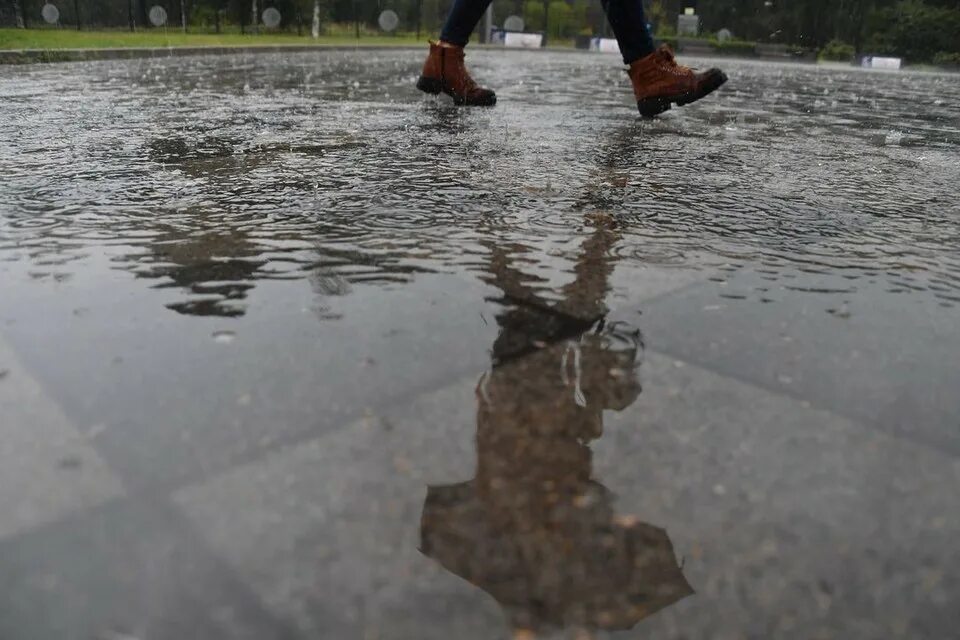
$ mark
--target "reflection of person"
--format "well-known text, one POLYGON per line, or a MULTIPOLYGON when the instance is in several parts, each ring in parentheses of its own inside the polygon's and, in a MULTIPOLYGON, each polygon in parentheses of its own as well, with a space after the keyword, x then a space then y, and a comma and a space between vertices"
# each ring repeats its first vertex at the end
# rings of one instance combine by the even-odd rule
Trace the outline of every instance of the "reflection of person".
POLYGON ((592 478, 590 442, 603 434, 603 410, 622 410, 634 402, 640 392, 636 361, 640 347, 639 333, 618 324, 605 324, 603 302, 613 264, 609 254, 616 234, 602 228, 585 241, 573 283, 563 288, 561 301, 550 304, 530 290, 503 250, 494 250, 489 266, 490 281, 500 288, 505 309, 497 318, 500 332, 493 346, 493 369, 481 379, 477 392, 477 471, 475 479, 461 484, 429 487, 421 523, 422 551, 451 571, 490 593, 505 609, 515 629, 535 632, 545 628, 624 629, 693 592, 677 564, 671 543, 663 530, 614 513, 612 493, 592 478))
MULTIPOLYGON (((656 49, 648 29, 641 0, 601 0, 604 10, 614 32, 633 87, 638 109, 645 117, 653 117, 671 108, 672 103, 680 106, 699 100, 717 89, 727 81, 726 75, 717 68, 699 73, 676 62, 672 52, 666 45, 656 49)), ((464 64, 464 49, 473 30, 490 4, 491 0, 455 0, 437 42, 431 42, 430 51, 417 85, 422 91, 433 94, 445 93, 451 96, 457 104, 491 106, 496 103, 496 95, 492 90, 481 87, 472 79, 464 64)))

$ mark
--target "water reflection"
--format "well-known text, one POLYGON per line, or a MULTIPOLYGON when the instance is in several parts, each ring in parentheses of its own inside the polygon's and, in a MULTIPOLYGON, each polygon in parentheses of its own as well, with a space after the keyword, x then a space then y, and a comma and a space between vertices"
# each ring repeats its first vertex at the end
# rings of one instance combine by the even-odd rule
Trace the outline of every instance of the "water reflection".
POLYGON ((516 248, 491 248, 487 270, 489 282, 499 288, 504 311, 497 316, 499 332, 492 349, 492 368, 477 384, 477 470, 475 479, 454 485, 429 486, 422 514, 421 551, 451 571, 492 595, 503 608, 514 629, 536 632, 559 628, 616 630, 631 628, 642 619, 694 592, 682 574, 666 531, 615 511, 613 494, 592 476, 592 456, 589 444, 603 435, 603 411, 628 408, 641 393, 638 369, 643 346, 638 330, 620 323, 607 324, 605 300, 614 263, 615 229, 601 224, 581 245, 573 282, 562 288, 559 302, 546 302, 514 263, 522 257, 516 248))
POLYGON ((242 230, 235 228, 223 228, 198 231, 168 230, 160 233, 148 244, 149 252, 136 257, 138 277, 164 279, 156 288, 176 288, 191 292, 187 300, 167 304, 167 308, 186 315, 239 317, 245 314, 244 300, 258 278, 265 261, 259 257, 261 250, 242 230))

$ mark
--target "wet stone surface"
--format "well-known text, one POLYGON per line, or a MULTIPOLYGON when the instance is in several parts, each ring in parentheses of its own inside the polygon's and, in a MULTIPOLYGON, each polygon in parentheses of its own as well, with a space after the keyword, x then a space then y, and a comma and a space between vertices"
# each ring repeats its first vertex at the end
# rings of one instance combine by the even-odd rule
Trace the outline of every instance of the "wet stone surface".
POLYGON ((471 57, 476 77, 498 89, 496 109, 456 109, 414 91, 422 52, 383 50, 26 66, 0 72, 0 639, 202 638, 488 639, 495 638, 947 638, 960 626, 960 493, 960 204, 960 84, 956 76, 724 61, 731 83, 715 98, 647 123, 635 118, 626 77, 613 57, 580 54, 476 52, 471 57))

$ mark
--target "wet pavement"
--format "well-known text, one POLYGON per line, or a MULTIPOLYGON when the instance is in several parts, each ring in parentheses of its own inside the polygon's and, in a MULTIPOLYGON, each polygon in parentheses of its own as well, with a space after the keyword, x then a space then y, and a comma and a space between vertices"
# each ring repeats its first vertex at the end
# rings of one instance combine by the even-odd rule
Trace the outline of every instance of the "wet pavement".
POLYGON ((960 83, 958 76, 724 61, 732 82, 716 98, 650 122, 637 119, 616 57, 583 54, 476 52, 474 74, 499 90, 496 109, 461 109, 419 95, 413 87, 422 53, 397 50, 97 62, 0 69, 0 637, 5 640, 153 638, 519 639, 538 638, 948 638, 960 626, 960 203, 960 83))

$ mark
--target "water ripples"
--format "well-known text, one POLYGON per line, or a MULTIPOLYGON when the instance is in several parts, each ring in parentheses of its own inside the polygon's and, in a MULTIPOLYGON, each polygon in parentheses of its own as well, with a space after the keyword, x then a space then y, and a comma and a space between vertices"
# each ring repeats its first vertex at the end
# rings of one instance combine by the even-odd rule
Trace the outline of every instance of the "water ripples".
POLYGON ((472 57, 477 76, 498 85, 502 103, 494 110, 458 109, 420 97, 412 87, 421 56, 413 51, 186 58, 22 67, 0 80, 0 166, 6 178, 0 190, 0 259, 27 254, 37 267, 57 265, 62 276, 82 269, 86 258, 109 246, 112 266, 182 293, 183 300, 167 305, 183 314, 242 315, 248 293, 262 279, 304 279, 325 295, 341 295, 358 285, 393 286, 432 270, 471 273, 481 269, 490 243, 542 251, 560 261, 570 256, 591 215, 611 216, 623 233, 614 253, 639 264, 717 272, 749 270, 798 292, 797 274, 827 275, 849 283, 821 289, 847 295, 866 284, 951 304, 960 301, 960 209, 955 196, 960 173, 960 88, 954 76, 915 73, 887 74, 799 65, 728 63, 732 83, 717 99, 648 123, 633 118, 626 77, 611 57, 576 54, 477 53, 472 57))

